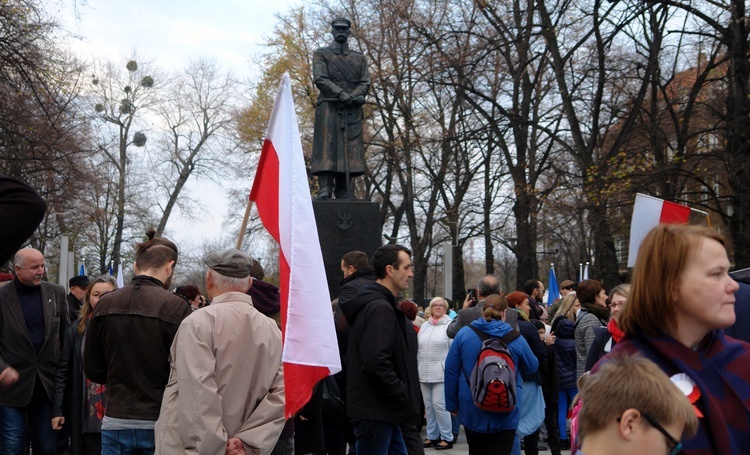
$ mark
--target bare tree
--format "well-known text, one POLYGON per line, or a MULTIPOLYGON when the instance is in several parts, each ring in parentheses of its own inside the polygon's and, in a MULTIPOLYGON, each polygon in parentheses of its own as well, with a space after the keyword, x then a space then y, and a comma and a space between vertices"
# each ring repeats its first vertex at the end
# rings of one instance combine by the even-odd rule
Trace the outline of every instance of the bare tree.
MULTIPOLYGON (((166 202, 159 204, 161 215, 156 228, 157 235, 162 235, 175 206, 179 204, 186 183, 191 176, 209 175, 219 167, 223 161, 222 156, 232 154, 233 143, 228 138, 227 128, 234 122, 231 100, 237 88, 230 74, 222 74, 215 62, 206 60, 198 60, 188 65, 183 75, 171 81, 167 96, 170 102, 161 104, 156 110, 166 127, 159 145, 159 150, 155 155, 156 166, 161 168, 161 174, 153 183, 167 196, 166 202)), ((181 206, 183 211, 190 210, 187 204, 181 206)))
POLYGON ((122 247, 125 224, 127 199, 126 194, 129 183, 129 173, 132 163, 131 146, 144 147, 148 138, 143 131, 132 132, 142 110, 148 110, 156 105, 158 99, 154 96, 155 82, 153 75, 146 69, 140 68, 136 60, 132 59, 125 64, 126 74, 114 63, 108 62, 97 68, 91 81, 92 97, 96 103, 94 107, 97 119, 114 130, 110 131, 103 127, 98 147, 99 151, 106 156, 115 168, 117 173, 116 221, 112 257, 115 270, 121 262, 122 247))

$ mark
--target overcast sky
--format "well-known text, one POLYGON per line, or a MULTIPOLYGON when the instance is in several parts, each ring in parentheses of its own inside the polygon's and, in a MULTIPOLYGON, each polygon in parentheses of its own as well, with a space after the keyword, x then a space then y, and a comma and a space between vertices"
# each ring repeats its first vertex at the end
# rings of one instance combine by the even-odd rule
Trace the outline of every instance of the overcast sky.
MULTIPOLYGON (((263 51, 262 44, 273 29, 275 14, 285 12, 300 0, 203 0, 132 0, 128 1, 98 0, 86 0, 86 4, 79 8, 79 19, 75 18, 71 3, 66 4, 59 17, 67 30, 76 36, 70 39, 70 48, 82 58, 89 60, 93 58, 125 61, 135 49, 141 59, 154 61, 157 66, 169 71, 179 71, 192 59, 203 57, 215 59, 222 68, 230 70, 240 79, 250 79, 256 76, 251 59, 263 51)), ((219 236, 227 202, 222 189, 207 182, 191 182, 186 186, 192 197, 200 198, 209 209, 200 219, 188 222, 180 218, 179 210, 170 219, 167 229, 181 247, 199 246, 204 238, 213 239, 219 236)), ((248 182, 235 182, 250 188, 253 172, 248 171, 248 182)))

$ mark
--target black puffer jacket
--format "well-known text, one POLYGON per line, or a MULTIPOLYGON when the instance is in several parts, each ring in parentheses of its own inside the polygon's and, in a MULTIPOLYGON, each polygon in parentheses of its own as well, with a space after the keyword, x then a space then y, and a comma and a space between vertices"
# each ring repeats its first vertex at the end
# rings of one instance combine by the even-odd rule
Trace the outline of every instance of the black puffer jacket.
POLYGON ((575 345, 575 323, 561 315, 555 318, 552 325, 552 330, 556 337, 556 341, 553 346, 556 356, 559 379, 561 389, 569 389, 577 387, 576 379, 577 361, 575 345))
POLYGON ((341 308, 350 324, 348 355, 347 415, 351 418, 382 421, 395 424, 418 425, 420 421, 421 396, 417 365, 417 337, 412 324, 396 305, 395 297, 386 287, 374 282, 363 287, 354 299, 341 308))

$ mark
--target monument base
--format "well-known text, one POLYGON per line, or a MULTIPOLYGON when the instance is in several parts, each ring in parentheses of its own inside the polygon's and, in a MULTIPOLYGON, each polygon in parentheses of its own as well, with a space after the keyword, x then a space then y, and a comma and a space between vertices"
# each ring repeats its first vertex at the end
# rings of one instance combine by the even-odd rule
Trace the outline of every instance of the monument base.
POLYGON ((338 297, 339 291, 339 283, 343 277, 341 270, 341 259, 346 253, 356 250, 363 251, 370 259, 377 248, 382 245, 382 227, 380 222, 379 203, 368 201, 313 200, 313 207, 326 273, 328 288, 332 300, 338 297))

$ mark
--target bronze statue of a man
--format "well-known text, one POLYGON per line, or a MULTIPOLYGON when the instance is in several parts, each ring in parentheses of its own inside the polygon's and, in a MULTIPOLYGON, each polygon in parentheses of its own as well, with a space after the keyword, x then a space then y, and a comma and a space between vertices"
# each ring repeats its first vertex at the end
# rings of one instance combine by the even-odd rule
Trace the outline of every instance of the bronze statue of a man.
POLYGON ((366 169, 362 129, 365 97, 370 85, 370 78, 365 57, 362 53, 350 50, 347 43, 350 32, 351 22, 344 18, 337 18, 332 23, 332 33, 334 41, 331 45, 317 49, 313 57, 313 73, 314 81, 320 92, 316 105, 311 171, 318 176, 320 189, 316 199, 329 199, 334 196, 338 199, 352 199, 351 178, 364 174, 366 169))

